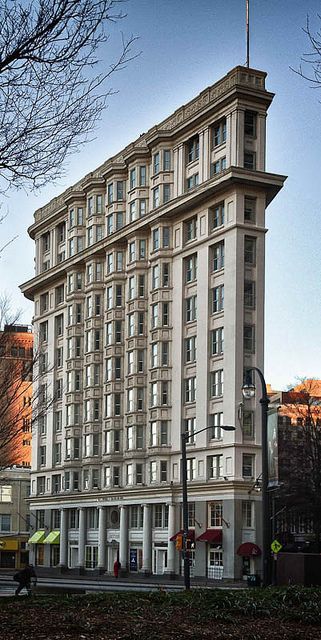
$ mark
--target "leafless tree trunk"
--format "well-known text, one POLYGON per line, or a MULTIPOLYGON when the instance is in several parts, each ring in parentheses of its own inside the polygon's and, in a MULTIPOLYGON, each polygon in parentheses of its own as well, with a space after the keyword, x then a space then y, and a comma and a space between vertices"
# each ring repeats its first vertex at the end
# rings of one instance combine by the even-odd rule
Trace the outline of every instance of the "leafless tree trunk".
POLYGON ((77 151, 89 138, 106 105, 106 98, 113 92, 105 85, 113 73, 121 69, 133 58, 132 46, 135 39, 132 35, 126 42, 123 37, 119 59, 113 62, 100 62, 98 58, 99 48, 107 41, 106 27, 110 24, 122 20, 125 16, 120 9, 123 0, 33 0, 28 4, 22 0, 0 0, 0 190, 27 185, 36 188, 61 176, 64 161, 69 154, 77 151))

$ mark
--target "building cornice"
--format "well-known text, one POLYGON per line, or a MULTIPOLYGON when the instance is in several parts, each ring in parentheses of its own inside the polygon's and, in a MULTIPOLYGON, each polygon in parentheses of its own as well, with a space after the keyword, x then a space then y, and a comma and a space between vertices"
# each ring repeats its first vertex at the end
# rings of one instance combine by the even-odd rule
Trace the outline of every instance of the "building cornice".
POLYGON ((207 116, 210 111, 214 109, 224 100, 231 100, 232 94, 255 98, 256 102, 260 101, 267 106, 272 102, 274 94, 265 90, 265 79, 267 74, 263 71, 237 66, 217 82, 203 90, 200 94, 184 105, 180 107, 172 114, 160 123, 154 126, 134 141, 128 145, 119 153, 106 161, 96 169, 85 176, 74 185, 70 187, 63 193, 35 212, 35 223, 27 230, 33 239, 38 225, 45 219, 51 218, 59 209, 64 208, 73 191, 88 190, 102 184, 105 177, 112 174, 114 170, 122 171, 126 170, 126 164, 132 159, 144 157, 150 153, 150 147, 163 140, 175 139, 181 135, 185 128, 190 126, 198 120, 207 116))

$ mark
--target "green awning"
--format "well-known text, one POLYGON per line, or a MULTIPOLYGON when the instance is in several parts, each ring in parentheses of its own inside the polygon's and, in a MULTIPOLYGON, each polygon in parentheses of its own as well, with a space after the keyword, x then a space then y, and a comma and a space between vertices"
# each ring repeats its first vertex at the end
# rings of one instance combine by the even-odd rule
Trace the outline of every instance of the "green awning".
POLYGON ((45 530, 38 530, 29 538, 28 543, 34 544, 38 544, 43 543, 46 533, 45 535, 45 530))
POLYGON ((43 542, 45 543, 43 544, 59 544, 60 540, 60 532, 59 530, 55 530, 50 532, 43 542))

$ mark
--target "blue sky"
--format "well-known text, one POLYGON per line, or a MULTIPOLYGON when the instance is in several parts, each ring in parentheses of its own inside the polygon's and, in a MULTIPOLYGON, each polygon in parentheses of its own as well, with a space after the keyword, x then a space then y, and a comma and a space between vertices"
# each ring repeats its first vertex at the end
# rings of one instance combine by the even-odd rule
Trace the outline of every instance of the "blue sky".
MULTIPOLYGON (((320 336, 321 302, 320 288, 321 192, 320 156, 321 142, 321 90, 312 89, 288 68, 299 65, 301 55, 309 49, 307 39, 302 30, 308 13, 314 26, 321 26, 316 17, 321 11, 321 0, 250 0, 251 44, 250 63, 252 67, 268 71, 267 88, 276 94, 268 119, 267 170, 288 175, 284 189, 267 210, 266 265, 266 347, 265 376, 275 388, 283 388, 295 381, 296 376, 321 377, 321 343, 320 336)), ((96 140, 70 159, 64 179, 35 195, 23 191, 11 193, 3 200, 2 211, 8 210, 8 218, 0 228, 0 245, 16 233, 20 237, 6 249, 0 260, 0 290, 10 292, 14 306, 23 309, 22 321, 31 322, 32 306, 20 294, 18 285, 33 276, 33 243, 25 233, 33 218, 33 211, 176 109, 246 59, 245 36, 245 0, 129 0, 125 7, 128 15, 121 25, 112 26, 110 41, 101 52, 102 64, 108 66, 119 50, 121 28, 125 35, 133 33, 140 36, 136 48, 143 53, 126 68, 112 77, 111 85, 118 93, 109 98, 109 105, 96 132, 96 140)))

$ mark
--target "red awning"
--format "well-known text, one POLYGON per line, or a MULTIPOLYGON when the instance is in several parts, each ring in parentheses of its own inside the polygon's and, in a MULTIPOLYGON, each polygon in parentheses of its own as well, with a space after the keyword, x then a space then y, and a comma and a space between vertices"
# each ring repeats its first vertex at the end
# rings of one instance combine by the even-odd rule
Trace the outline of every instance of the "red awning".
MULTIPOLYGON (((184 531, 183 530, 179 530, 175 535, 170 538, 170 541, 176 541, 176 540, 179 535, 183 535, 184 531)), ((194 541, 195 539, 195 531, 193 530, 189 530, 188 532, 188 536, 190 540, 194 541)))
POLYGON ((220 529, 208 529, 196 539, 198 540, 196 541, 202 541, 216 544, 220 544, 222 541, 222 530, 220 529))
POLYGON ((262 555, 261 554, 261 550, 257 544, 250 542, 246 542, 242 544, 241 544, 237 550, 237 555, 245 557, 249 557, 251 556, 253 557, 262 555))

